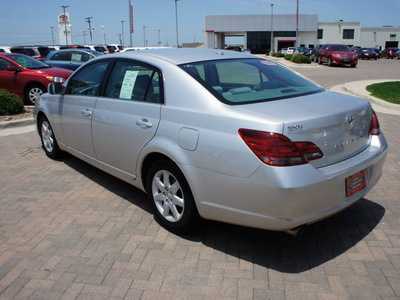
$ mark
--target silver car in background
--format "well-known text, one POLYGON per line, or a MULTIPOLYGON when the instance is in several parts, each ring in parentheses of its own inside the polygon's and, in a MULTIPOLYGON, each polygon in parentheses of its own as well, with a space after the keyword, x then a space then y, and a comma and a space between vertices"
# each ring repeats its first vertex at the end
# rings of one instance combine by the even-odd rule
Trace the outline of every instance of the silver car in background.
POLYGON ((57 158, 65 151, 131 184, 147 193, 157 220, 168 229, 174 232, 189 231, 203 218, 263 229, 295 232, 304 226, 334 214, 361 199, 377 182, 381 175, 387 152, 387 143, 380 129, 378 120, 368 101, 327 91, 312 82, 273 62, 257 56, 229 51, 194 49, 162 49, 121 53, 94 59, 76 71, 63 85, 54 83, 49 86, 49 92, 36 102, 35 117, 45 153, 51 158, 57 158))

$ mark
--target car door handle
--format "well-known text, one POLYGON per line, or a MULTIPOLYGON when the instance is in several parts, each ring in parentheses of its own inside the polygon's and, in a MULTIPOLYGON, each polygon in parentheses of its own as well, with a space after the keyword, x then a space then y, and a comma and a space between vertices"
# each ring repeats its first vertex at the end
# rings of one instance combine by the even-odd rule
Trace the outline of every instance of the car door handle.
POLYGON ((150 128, 154 125, 151 123, 147 121, 149 120, 145 119, 140 120, 136 121, 136 124, 142 128, 150 128))
POLYGON ((92 113, 90 110, 86 109, 82 111, 81 114, 85 117, 89 117, 93 114, 92 113))

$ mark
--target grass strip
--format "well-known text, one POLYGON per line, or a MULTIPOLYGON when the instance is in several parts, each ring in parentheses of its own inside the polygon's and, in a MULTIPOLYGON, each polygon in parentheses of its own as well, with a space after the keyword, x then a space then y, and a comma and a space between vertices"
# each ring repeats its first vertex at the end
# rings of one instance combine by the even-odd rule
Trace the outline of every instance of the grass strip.
POLYGON ((395 81, 397 82, 390 82, 378 83, 367 86, 366 89, 373 96, 391 103, 398 104, 400 104, 400 81, 395 81))

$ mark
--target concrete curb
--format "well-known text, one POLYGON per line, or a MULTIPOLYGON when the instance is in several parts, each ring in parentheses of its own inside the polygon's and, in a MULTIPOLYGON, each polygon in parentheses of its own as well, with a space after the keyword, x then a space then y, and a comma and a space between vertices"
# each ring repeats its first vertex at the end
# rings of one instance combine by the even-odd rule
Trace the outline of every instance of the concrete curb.
POLYGON ((34 123, 34 118, 26 118, 24 119, 12 121, 6 121, 0 122, 0 129, 4 129, 9 128, 26 126, 33 125, 34 123))

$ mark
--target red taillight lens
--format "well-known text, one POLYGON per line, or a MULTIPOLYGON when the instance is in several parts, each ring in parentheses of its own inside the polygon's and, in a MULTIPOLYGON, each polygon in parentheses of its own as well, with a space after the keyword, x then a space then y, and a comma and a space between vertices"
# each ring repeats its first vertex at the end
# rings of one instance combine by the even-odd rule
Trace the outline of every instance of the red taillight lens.
POLYGON ((379 135, 380 133, 380 127, 378 119, 376 114, 374 110, 373 112, 373 116, 370 125, 369 131, 369 135, 379 135))
POLYGON ((309 160, 315 159, 323 157, 322 151, 314 144, 310 142, 292 142, 290 139, 283 135, 276 133, 257 131, 246 129, 240 129, 239 134, 244 141, 260 160, 269 165, 276 166, 290 166, 304 164, 308 163, 309 160))

